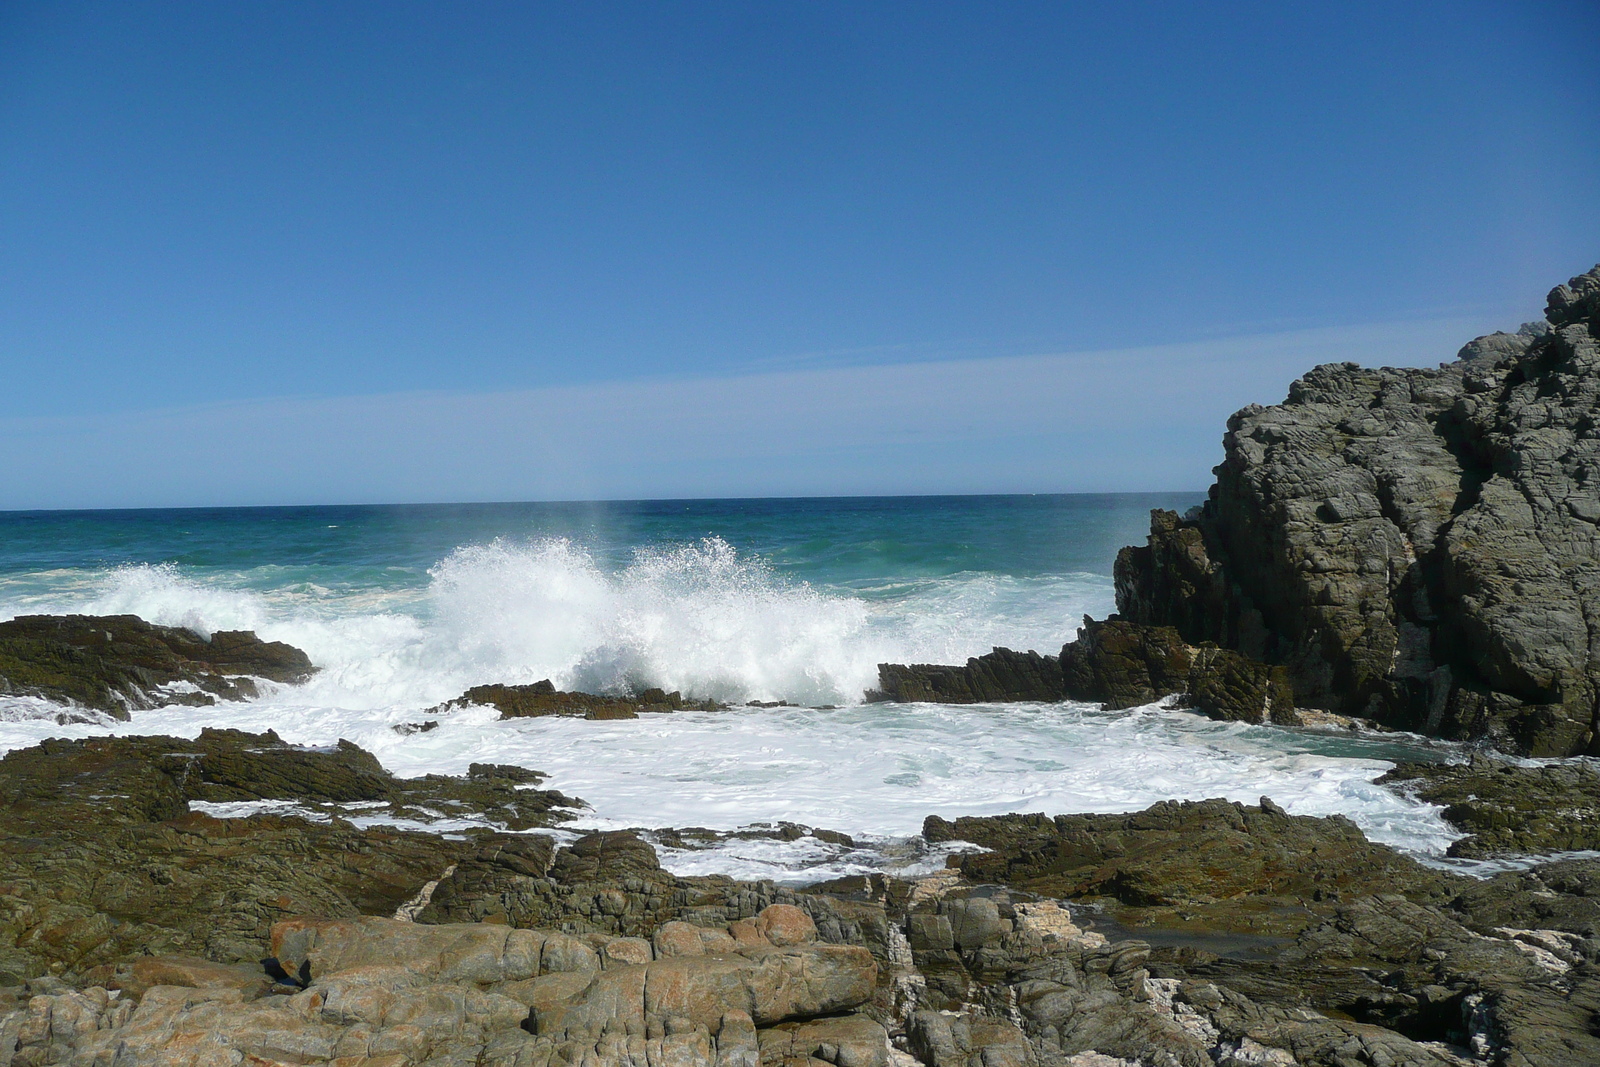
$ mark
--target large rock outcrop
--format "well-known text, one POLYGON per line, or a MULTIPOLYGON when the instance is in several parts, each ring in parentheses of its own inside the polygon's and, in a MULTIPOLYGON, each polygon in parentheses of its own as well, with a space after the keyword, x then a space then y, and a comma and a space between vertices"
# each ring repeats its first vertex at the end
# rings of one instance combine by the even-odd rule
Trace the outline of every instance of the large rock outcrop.
POLYGON ((1295 382, 1282 405, 1246 407, 1230 419, 1217 480, 1203 508, 1186 518, 1158 511, 1147 546, 1123 550, 1115 566, 1119 612, 1133 623, 1173 627, 1190 643, 1211 642, 1287 669, 1297 703, 1447 738, 1482 739, 1523 754, 1560 755, 1594 751, 1600 657, 1600 272, 1600 267, 1550 292, 1545 322, 1475 340, 1438 369, 1366 369, 1351 363, 1322 365, 1295 382))
POLYGON ((126 720, 129 712, 168 704, 211 705, 218 699, 245 700, 259 695, 254 678, 290 684, 306 681, 315 669, 303 651, 281 642, 264 642, 250 631, 218 631, 207 638, 187 629, 156 625, 132 615, 106 616, 24 616, 0 623, 0 694, 28 695, 93 709, 126 720))

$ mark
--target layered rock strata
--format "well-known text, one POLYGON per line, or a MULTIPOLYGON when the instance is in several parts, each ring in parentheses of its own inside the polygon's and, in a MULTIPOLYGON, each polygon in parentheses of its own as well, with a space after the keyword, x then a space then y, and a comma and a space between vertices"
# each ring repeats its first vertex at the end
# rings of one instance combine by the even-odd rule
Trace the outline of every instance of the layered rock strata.
POLYGON ((1229 420, 1224 459, 1206 505, 1189 518, 1157 512, 1147 546, 1123 550, 1116 567, 1118 611, 1133 623, 1172 627, 1191 644, 1208 641, 1286 668, 1298 703, 1444 737, 1487 741, 1508 750, 1541 756, 1593 752, 1600 681, 1600 362, 1600 273, 1600 267, 1550 292, 1545 321, 1470 342, 1455 361, 1434 369, 1366 369, 1350 363, 1319 366, 1294 383, 1283 405, 1247 407, 1229 420))
POLYGON ((207 638, 186 629, 154 625, 132 615, 106 616, 24 616, 0 623, 0 694, 37 696, 127 719, 129 712, 170 704, 209 706, 219 699, 242 700, 258 696, 257 678, 288 684, 306 681, 315 669, 304 652, 280 642, 265 642, 249 631, 218 631, 207 638))

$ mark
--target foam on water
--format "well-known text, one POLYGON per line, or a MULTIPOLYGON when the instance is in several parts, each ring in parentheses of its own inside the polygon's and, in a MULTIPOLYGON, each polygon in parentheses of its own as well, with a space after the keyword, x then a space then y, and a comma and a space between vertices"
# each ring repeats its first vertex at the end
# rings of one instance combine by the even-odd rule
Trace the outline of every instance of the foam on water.
POLYGON ((61 720, 60 709, 39 700, 0 697, 0 752, 55 737, 137 732, 195 736, 205 725, 275 731, 293 743, 325 745, 344 737, 372 751, 396 774, 463 773, 472 762, 513 763, 549 773, 547 785, 589 802, 578 827, 738 827, 786 820, 854 835, 859 847, 751 837, 704 849, 663 848, 664 863, 685 873, 717 872, 798 880, 939 861, 916 838, 926 815, 1131 811, 1168 798, 1274 799, 1293 813, 1348 815, 1377 841, 1436 855, 1456 836, 1432 807, 1371 784, 1398 753, 1396 745, 1229 724, 1153 707, 1112 714, 1086 705, 961 707, 859 704, 880 662, 958 662, 998 644, 1054 652, 1086 613, 1102 615, 1113 606, 1109 578, 1083 574, 1016 576, 980 571, 813 586, 715 538, 638 548, 620 562, 571 539, 494 540, 458 548, 422 574, 350 578, 280 566, 202 573, 165 564, 9 575, 0 586, 0 617, 27 612, 128 613, 197 630, 250 629, 305 649, 321 671, 304 687, 267 686, 258 702, 138 712, 131 723, 61 720), (564 688, 606 692, 654 685, 727 701, 784 700, 842 708, 739 709, 600 722, 559 718, 500 722, 489 708, 436 714, 438 730, 402 736, 393 730, 474 684, 546 679, 564 688))
POLYGON ((664 852, 664 862, 684 873, 716 871, 803 881, 918 861, 923 855, 908 845, 928 815, 1133 811, 1160 800, 1220 797, 1251 803, 1266 794, 1295 815, 1347 814, 1374 840, 1421 854, 1439 855, 1458 834, 1442 821, 1437 808, 1372 784, 1404 749, 1390 741, 1319 735, 1212 720, 1155 706, 1116 713, 1081 704, 965 706, 881 704, 834 709, 778 708, 663 714, 616 722, 553 718, 497 721, 491 709, 469 709, 441 716, 436 730, 400 736, 391 727, 409 714, 283 704, 159 708, 117 726, 0 724, 0 739, 13 746, 51 736, 138 732, 194 736, 206 725, 259 730, 269 725, 290 742, 324 746, 343 736, 368 749, 396 774, 463 773, 472 762, 510 763, 546 771, 549 786, 589 802, 574 828, 701 827, 722 830, 786 821, 854 834, 862 847, 852 851, 807 838, 797 842, 733 841, 709 851, 664 852))
POLYGON ((340 590, 257 572, 192 577, 170 565, 132 565, 52 584, 53 596, 31 590, 0 602, 5 618, 25 611, 130 614, 203 633, 244 628, 304 648, 322 672, 300 693, 308 703, 370 708, 432 705, 485 682, 525 683, 551 677, 559 687, 606 693, 657 686, 699 698, 849 704, 875 683, 877 663, 960 661, 1000 644, 1055 652, 1085 613, 1103 614, 1111 607, 1108 581, 1090 574, 1015 578, 976 573, 866 590, 822 589, 778 575, 769 565, 712 536, 698 542, 636 549, 628 566, 609 572, 586 547, 561 537, 461 547, 431 568, 424 588, 340 590))

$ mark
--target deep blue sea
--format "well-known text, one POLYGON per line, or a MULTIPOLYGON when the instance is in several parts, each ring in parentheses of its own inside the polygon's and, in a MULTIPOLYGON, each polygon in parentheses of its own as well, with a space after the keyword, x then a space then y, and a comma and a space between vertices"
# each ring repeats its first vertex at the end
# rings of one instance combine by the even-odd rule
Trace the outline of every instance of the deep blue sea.
MULTIPOLYGON (((1198 493, 379 506, 0 513, 0 619, 28 613, 130 614, 202 632, 243 628, 305 649, 320 671, 303 687, 268 686, 261 700, 212 708, 160 707, 119 723, 25 698, 0 698, 0 751, 55 736, 118 732, 195 733, 205 725, 274 730, 298 744, 356 740, 398 774, 461 773, 471 761, 513 762, 550 773, 550 785, 588 801, 582 825, 736 827, 781 819, 855 833, 868 845, 849 851, 816 840, 735 842, 717 850, 666 856, 675 869, 806 879, 903 861, 925 815, 1134 810, 1165 797, 1273 797, 1294 812, 1350 814, 1375 837, 1430 854, 1452 839, 1436 810, 1371 784, 1391 759, 1415 753, 1412 741, 1214 723, 1160 706, 1116 712, 1082 704, 952 707, 860 703, 881 662, 959 662, 999 645, 1056 653, 1084 617, 1114 611, 1111 570, 1117 548, 1144 540, 1151 507, 1185 510, 1203 499, 1198 493), (735 705, 730 711, 652 716, 621 722, 546 719, 499 722, 491 710, 430 711, 474 684, 543 680, 596 693, 657 686, 735 705), (432 720, 437 729, 409 734, 394 727, 432 720), (752 708, 753 701, 790 701, 794 708, 752 708)), ((431 830, 460 829, 442 812, 431 830)))

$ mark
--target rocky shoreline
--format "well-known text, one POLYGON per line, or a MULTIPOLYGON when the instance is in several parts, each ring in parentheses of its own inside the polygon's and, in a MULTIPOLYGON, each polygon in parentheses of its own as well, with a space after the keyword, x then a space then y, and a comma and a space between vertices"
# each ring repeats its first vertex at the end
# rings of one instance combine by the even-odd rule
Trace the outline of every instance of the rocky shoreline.
MULTIPOLYGON (((1288 816, 1276 803, 1167 802, 1130 815, 1027 815, 926 821, 924 839, 980 845, 927 878, 855 877, 805 887, 671 874, 638 832, 538 834, 571 818, 583 802, 539 787, 542 775, 522 768, 474 765, 466 776, 397 779, 355 744, 308 750, 265 734, 206 729, 196 740, 146 736, 46 742, 0 760, 0 1067, 107 1063, 553 1064, 950 1065, 1329 1064, 1588 1063, 1600 1056, 1600 860, 1561 860, 1481 880, 1429 866, 1367 839, 1347 819, 1288 816), (354 822, 375 816, 423 827, 445 814, 483 824, 445 834, 354 822), (247 814, 248 805, 275 802, 296 812, 247 814), (244 804, 232 819, 207 813, 244 804)), ((1530 765, 1484 756, 1464 765, 1400 765, 1389 779, 1439 804, 1462 830, 1461 857, 1585 848, 1600 804, 1600 778, 1587 764, 1530 765)), ((653 833, 678 848, 719 837, 708 830, 653 833)), ((852 843, 825 830, 782 825, 772 835, 852 843)))
MULTIPOLYGON (((533 784, 485 767, 462 779, 393 780, 355 746, 302 750, 265 736, 212 730, 193 743, 158 737, 51 743, 0 759, 0 1052, 9 1067, 67 1063, 530 1064, 971 1065, 1587 1063, 1600 1053, 1592 1018, 1600 996, 1600 860, 1563 861, 1482 881, 1432 868, 1366 839, 1346 819, 1287 816, 1276 804, 1164 803, 1133 815, 928 819, 925 837, 984 845, 941 873, 923 878, 859 877, 798 889, 720 877, 681 878, 663 870, 652 847, 632 832, 589 833, 561 846, 547 834, 475 831, 448 836, 268 814, 221 820, 186 808, 207 798, 272 797, 306 804, 472 805, 505 813, 507 787, 533 784)), ((559 820, 572 799, 523 788, 522 818, 559 820)))
MULTIPOLYGON (((1481 1064, 1551 1067, 1600 1063, 1600 857, 1600 771, 1574 754, 1595 753, 1600 697, 1600 496, 1600 267, 1551 292, 1546 323, 1476 340, 1438 371, 1318 367, 1295 384, 1285 404, 1236 414, 1209 501, 1190 516, 1154 512, 1149 540, 1117 557, 1117 616, 1092 621, 1055 656, 999 649, 961 665, 882 665, 874 700, 952 703, 1083 700, 1123 709, 1170 697, 1212 718, 1289 726, 1365 722, 1479 745, 1468 761, 1400 764, 1379 783, 1436 805, 1463 836, 1449 851, 1460 861, 1519 856, 1512 868, 1483 879, 1370 842, 1348 818, 1293 816, 1272 800, 1164 802, 1130 814, 1026 814, 925 821, 924 841, 976 845, 930 876, 859 876, 799 887, 666 871, 654 846, 694 849, 725 835, 694 828, 579 833, 564 827, 584 802, 545 788, 536 769, 474 763, 466 775, 398 779, 356 744, 303 748, 266 733, 206 729, 196 739, 144 736, 47 741, 0 758, 0 1067, 197 1067, 286 1064, 344 1067, 1375 1067, 1481 1064)), ((204 636, 127 617, 28 616, 0 624, 0 692, 56 701, 62 722, 253 697, 263 685, 303 683, 314 669, 302 651, 237 631, 204 636)), ((723 707, 655 689, 624 697, 562 692, 549 683, 479 686, 425 714, 493 706, 502 718, 554 715, 605 720, 723 707)), ((780 824, 756 833, 853 845, 829 830, 780 824)))

